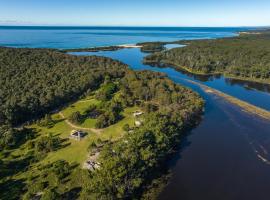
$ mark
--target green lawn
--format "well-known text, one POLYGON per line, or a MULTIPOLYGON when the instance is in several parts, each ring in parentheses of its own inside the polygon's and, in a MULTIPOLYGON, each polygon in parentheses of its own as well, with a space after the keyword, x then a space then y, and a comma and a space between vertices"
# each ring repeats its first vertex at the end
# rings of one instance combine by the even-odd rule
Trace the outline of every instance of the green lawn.
POLYGON ((82 115, 86 109, 91 105, 98 105, 100 102, 92 97, 92 99, 90 96, 90 100, 88 96, 88 98, 83 99, 72 104, 63 110, 62 109, 62 113, 66 116, 64 117, 68 117, 73 113, 79 111, 82 115))
MULTIPOLYGON (((116 124, 113 125, 107 128, 103 129, 100 135, 98 135, 89 131, 87 136, 81 141, 77 141, 70 139, 69 140, 70 145, 57 151, 50 153, 43 162, 50 162, 62 159, 72 162, 82 163, 86 160, 87 156, 87 150, 90 143, 97 140, 99 138, 103 140, 111 139, 116 140, 120 138, 124 132, 122 128, 125 124, 129 124, 130 126, 134 126, 134 121, 133 112, 137 110, 137 107, 130 108, 126 108, 123 113, 124 118, 116 124)), ((54 135, 58 135, 62 138, 68 138, 70 133, 72 129, 63 121, 57 123, 53 128, 49 129, 42 129, 41 134, 46 134, 46 132, 50 132, 54 134, 54 135)), ((60 116, 55 115, 54 118, 58 118, 60 116)))
MULTIPOLYGON (((75 162, 81 164, 86 160, 88 151, 88 147, 91 143, 99 138, 103 140, 107 140, 109 139, 116 140, 120 138, 124 132, 122 128, 126 124, 133 126, 135 120, 133 116, 133 112, 137 110, 137 107, 131 107, 125 109, 122 114, 123 115, 123 119, 117 123, 109 127, 102 130, 100 134, 93 133, 90 131, 87 132, 88 134, 85 138, 80 141, 76 141, 69 138, 70 133, 74 128, 70 127, 60 116, 59 114, 52 115, 53 120, 57 122, 55 124, 52 128, 40 127, 35 124, 30 127, 35 128, 40 136, 49 134, 50 133, 54 135, 54 136, 58 136, 64 139, 69 139, 65 143, 67 146, 56 151, 49 153, 47 157, 41 162, 43 163, 52 162, 61 159, 63 159, 69 162, 75 162)), ((66 117, 70 116, 74 112, 78 111, 82 113, 92 104, 96 105, 100 102, 92 97, 87 97, 87 98, 77 101, 61 111, 66 117)), ((95 128, 96 119, 86 119, 80 126, 86 128, 95 128)))
POLYGON ((116 124, 113 125, 103 130, 102 135, 104 137, 111 137, 112 139, 116 139, 121 136, 122 136, 123 132, 124 133, 123 129, 122 129, 125 124, 129 124, 130 126, 134 126, 135 119, 133 115, 133 112, 139 109, 137 108, 139 107, 133 107, 129 108, 126 108, 123 113, 124 118, 116 124))

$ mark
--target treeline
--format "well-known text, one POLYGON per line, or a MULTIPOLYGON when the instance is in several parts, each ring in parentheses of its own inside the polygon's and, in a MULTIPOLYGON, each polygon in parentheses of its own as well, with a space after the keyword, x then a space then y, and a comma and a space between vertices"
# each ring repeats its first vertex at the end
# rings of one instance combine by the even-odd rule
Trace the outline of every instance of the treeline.
POLYGON ((127 66, 115 60, 103 57, 89 56, 86 57, 82 56, 78 57, 64 54, 54 50, 38 49, 24 49, 0 48, 0 124, 4 124, 8 123, 15 125, 37 117, 39 117, 78 97, 84 93, 93 91, 102 83, 107 73, 113 77, 123 77, 127 66))
POLYGON ((149 53, 159 52, 164 50, 166 49, 164 45, 167 43, 161 42, 146 42, 144 43, 139 43, 136 45, 141 46, 142 46, 141 49, 142 52, 149 53))
POLYGON ((67 53, 68 52, 91 52, 106 51, 115 51, 125 48, 121 46, 106 46, 104 47, 100 47, 84 48, 68 49, 61 50, 61 52, 67 53))
POLYGON ((206 74, 215 73, 223 73, 227 75, 241 78, 258 79, 270 79, 270 33, 267 31, 263 31, 258 34, 242 34, 238 37, 213 40, 185 41, 183 42, 188 46, 181 48, 177 48, 164 52, 157 53, 150 55, 145 58, 145 63, 163 63, 172 64, 178 68, 183 68, 195 73, 197 72, 206 74))

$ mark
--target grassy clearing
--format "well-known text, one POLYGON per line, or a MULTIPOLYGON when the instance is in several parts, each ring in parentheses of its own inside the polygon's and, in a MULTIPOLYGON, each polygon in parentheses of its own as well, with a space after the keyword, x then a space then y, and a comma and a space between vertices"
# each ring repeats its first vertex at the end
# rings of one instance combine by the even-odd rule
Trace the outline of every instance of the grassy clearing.
MULTIPOLYGON (((61 117, 58 113, 51 116, 56 123, 52 128, 40 127, 35 124, 30 127, 35 128, 38 132, 39 137, 49 134, 49 133, 55 136, 58 136, 63 139, 69 139, 65 143, 65 147, 56 151, 49 153, 47 157, 41 163, 55 162, 54 161, 62 159, 71 162, 75 162, 79 164, 83 163, 87 157, 89 143, 90 144, 98 139, 105 140, 111 139, 116 140, 120 138, 124 132, 122 129, 125 124, 129 124, 130 126, 134 126, 135 119, 132 113, 137 110, 137 107, 131 107, 125 109, 122 114, 124 118, 117 123, 107 128, 101 130, 101 134, 97 134, 87 130, 87 136, 80 141, 76 141, 69 138, 70 133, 74 128, 70 127, 61 117)), ((61 111, 66 117, 70 116, 74 112, 78 111, 83 114, 87 108, 92 104, 96 105, 101 103, 92 97, 85 97, 87 98, 78 101, 72 104, 61 111)), ((94 128, 95 126, 96 119, 86 119, 83 123, 77 126, 85 128, 94 128)))
POLYGON ((69 117, 73 112, 80 111, 78 112, 82 113, 91 105, 98 105, 100 102, 94 98, 93 97, 90 97, 83 99, 76 102, 72 104, 63 110, 62 111, 63 114, 67 117, 69 117))
POLYGON ((125 124, 129 124, 130 126, 134 126, 135 119, 133 115, 133 111, 134 112, 139 109, 136 107, 132 107, 130 108, 126 108, 123 113, 124 118, 116 124, 109 127, 103 130, 102 135, 102 137, 110 138, 115 139, 119 138, 124 132, 122 129, 125 124))
MULTIPOLYGON (((61 159, 63 159, 69 162, 75 162, 81 164, 87 157, 89 143, 90 144, 95 141, 99 138, 103 140, 107 140, 109 139, 116 140, 120 138, 124 132, 121 128, 126 124, 130 124, 128 125, 133 126, 135 120, 132 113, 139 108, 133 107, 132 108, 128 108, 124 110, 123 114, 124 118, 116 124, 102 130, 100 135, 88 131, 88 135, 81 141, 77 141, 69 139, 68 141, 69 145, 57 151, 50 153, 43 162, 52 162, 61 159)), ((47 134, 45 133, 50 132, 63 138, 68 138, 72 128, 67 125, 64 120, 56 123, 54 127, 50 129, 44 129, 39 133, 42 135, 47 134)), ((55 115, 54 117, 59 118, 59 115, 55 115)), ((86 128, 88 128, 87 124, 84 124, 86 128)))

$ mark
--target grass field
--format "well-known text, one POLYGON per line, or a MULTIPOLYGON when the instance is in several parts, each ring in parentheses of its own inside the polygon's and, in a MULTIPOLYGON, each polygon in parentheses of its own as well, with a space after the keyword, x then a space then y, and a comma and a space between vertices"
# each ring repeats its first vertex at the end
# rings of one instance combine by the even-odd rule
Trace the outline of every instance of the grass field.
MULTIPOLYGON (((124 133, 122 129, 125 124, 128 124, 133 127, 135 119, 132 113, 137 110, 137 107, 129 107, 131 108, 126 108, 122 114, 124 118, 117 123, 111 126, 101 130, 99 135, 90 131, 86 131, 87 133, 86 137, 79 141, 73 140, 69 138, 70 133, 74 128, 70 127, 61 117, 58 113, 52 115, 52 119, 56 122, 52 128, 48 128, 40 127, 35 124, 30 127, 35 128, 40 136, 49 134, 50 133, 55 136, 59 136, 59 137, 64 139, 68 139, 65 143, 67 146, 56 151, 49 153, 47 157, 41 162, 46 163, 55 161, 61 159, 65 160, 69 162, 75 162, 79 164, 83 163, 86 160, 88 152, 88 147, 93 141, 97 141, 97 139, 106 140, 110 139, 115 140, 119 139, 124 133)), ((82 114, 91 104, 98 105, 100 102, 93 97, 87 97, 78 101, 65 108, 61 111, 67 119, 73 112, 79 111, 82 114)), ((77 126, 85 128, 94 128, 95 126, 96 119, 86 119, 83 123, 77 126)))

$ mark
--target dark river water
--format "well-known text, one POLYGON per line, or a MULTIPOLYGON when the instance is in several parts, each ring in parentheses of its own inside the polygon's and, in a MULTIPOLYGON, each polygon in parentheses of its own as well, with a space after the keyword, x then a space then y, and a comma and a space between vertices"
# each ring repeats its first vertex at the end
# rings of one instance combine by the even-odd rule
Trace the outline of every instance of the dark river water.
POLYGON ((175 70, 169 67, 165 68, 152 67, 147 65, 142 64, 142 59, 147 54, 141 53, 139 49, 124 49, 117 51, 88 53, 90 52, 71 53, 77 55, 97 55, 110 57, 121 61, 127 64, 134 70, 149 70, 163 72, 167 74, 169 78, 175 82, 191 88, 199 93, 206 101, 206 106, 203 120, 197 128, 193 129, 183 142, 181 149, 170 162, 172 172, 172 176, 168 184, 158 198, 161 200, 196 200, 200 199, 213 200, 270 200, 270 122, 244 112, 237 107, 227 102, 223 99, 213 94, 204 93, 198 86, 183 80, 188 79, 197 81, 260 107, 270 110, 270 101, 269 86, 262 84, 253 83, 228 79, 221 77, 214 77, 196 76, 175 70))

